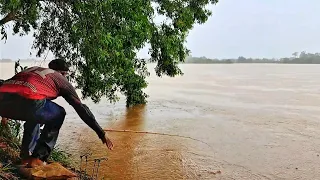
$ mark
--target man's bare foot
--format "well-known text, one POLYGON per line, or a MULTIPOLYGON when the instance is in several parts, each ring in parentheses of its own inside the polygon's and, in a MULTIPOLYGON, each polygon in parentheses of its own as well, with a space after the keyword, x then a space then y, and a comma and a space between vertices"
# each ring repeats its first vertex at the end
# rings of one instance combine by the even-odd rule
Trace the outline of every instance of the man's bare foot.
POLYGON ((23 160, 22 160, 21 164, 26 167, 29 168, 34 168, 34 167, 46 165, 46 163, 37 158, 31 157, 28 158, 23 160))
POLYGON ((29 163, 29 159, 22 159, 21 161, 21 165, 24 166, 25 166, 29 163))

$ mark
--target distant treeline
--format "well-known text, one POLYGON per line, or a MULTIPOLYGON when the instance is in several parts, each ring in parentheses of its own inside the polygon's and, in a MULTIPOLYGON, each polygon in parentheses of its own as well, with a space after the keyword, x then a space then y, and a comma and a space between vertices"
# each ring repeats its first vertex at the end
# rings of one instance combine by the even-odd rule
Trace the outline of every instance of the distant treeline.
POLYGON ((0 62, 14 62, 18 61, 27 62, 33 62, 38 60, 35 59, 20 59, 22 60, 18 59, 20 60, 5 59, 0 59, 0 62))
POLYGON ((0 62, 12 62, 12 60, 10 59, 0 59, 0 62))
MULTIPOLYGON (((307 53, 304 51, 300 53, 297 52, 293 53, 291 57, 287 57, 278 59, 272 58, 274 59, 262 58, 246 58, 242 56, 241 56, 236 59, 212 59, 204 57, 190 57, 186 58, 185 63, 207 64, 222 64, 243 63, 270 63, 291 64, 320 64, 320 53, 307 53)), ((0 62, 11 62, 14 60, 8 59, 0 59, 0 62)), ((28 59, 24 59, 23 62, 30 61, 36 61, 34 60, 28 59)), ((147 62, 150 63, 150 60, 147 59, 147 62)))
POLYGON ((320 64, 320 53, 315 53, 315 54, 303 52, 300 53, 296 52, 292 54, 292 57, 280 58, 281 59, 255 58, 246 58, 241 56, 236 59, 211 59, 204 57, 188 57, 185 62, 186 63, 210 64, 222 64, 243 63, 272 63, 293 64, 320 64))

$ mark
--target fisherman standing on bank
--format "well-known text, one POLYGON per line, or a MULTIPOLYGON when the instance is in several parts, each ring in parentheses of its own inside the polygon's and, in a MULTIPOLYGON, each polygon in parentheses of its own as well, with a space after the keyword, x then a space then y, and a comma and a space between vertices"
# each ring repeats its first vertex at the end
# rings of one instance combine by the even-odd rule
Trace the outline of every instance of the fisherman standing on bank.
POLYGON ((3 82, 3 84, 0 88, 0 116, 12 119, 25 121, 21 150, 20 155, 22 159, 22 164, 32 167, 42 165, 48 158, 56 143, 60 129, 64 121, 66 113, 65 109, 54 102, 50 101, 60 96, 61 96, 72 106, 80 117, 89 127, 95 131, 98 136, 111 151, 114 145, 97 122, 94 116, 86 105, 82 103, 75 90, 75 89, 65 77, 68 73, 69 67, 63 59, 54 59, 49 64, 49 68, 44 68, 35 66, 27 69, 17 74, 11 78, 3 82), (45 125, 40 137, 31 155, 29 153, 29 148, 34 136, 34 131, 40 123, 45 125))

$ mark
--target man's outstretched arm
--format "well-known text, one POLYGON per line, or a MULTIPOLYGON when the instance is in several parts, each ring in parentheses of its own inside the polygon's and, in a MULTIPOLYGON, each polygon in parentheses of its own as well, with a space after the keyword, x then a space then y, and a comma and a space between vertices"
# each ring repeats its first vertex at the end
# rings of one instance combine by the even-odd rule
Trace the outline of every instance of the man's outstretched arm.
POLYGON ((90 128, 94 130, 103 143, 107 145, 107 146, 110 150, 114 147, 110 139, 106 136, 104 131, 101 127, 97 122, 94 116, 91 111, 86 105, 82 103, 76 92, 74 88, 67 80, 67 79, 61 76, 63 82, 60 88, 60 93, 63 98, 73 107, 79 116, 90 128))
POLYGON ((112 150, 113 146, 111 140, 107 138, 104 131, 101 127, 97 122, 94 116, 88 107, 80 102, 78 102, 67 96, 65 96, 66 101, 73 107, 79 116, 90 128, 94 130, 103 143, 106 144, 109 149, 112 150))

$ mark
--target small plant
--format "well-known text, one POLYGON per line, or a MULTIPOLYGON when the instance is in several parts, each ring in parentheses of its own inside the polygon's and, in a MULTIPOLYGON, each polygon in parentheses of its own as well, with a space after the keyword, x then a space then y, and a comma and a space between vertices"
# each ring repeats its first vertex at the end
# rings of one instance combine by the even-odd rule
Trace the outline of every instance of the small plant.
POLYGON ((16 120, 11 120, 5 125, 1 124, 0 127, 0 142, 2 142, 15 149, 18 150, 20 149, 21 137, 21 122, 16 120))
POLYGON ((16 180, 20 179, 13 174, 14 173, 10 173, 13 171, 13 167, 12 169, 9 165, 3 166, 1 163, 0 165, 0 179, 3 180, 16 180))
POLYGON ((55 147, 52 152, 49 158, 49 161, 53 161, 61 163, 63 166, 70 167, 72 165, 70 156, 72 155, 69 154, 57 147, 55 147))

